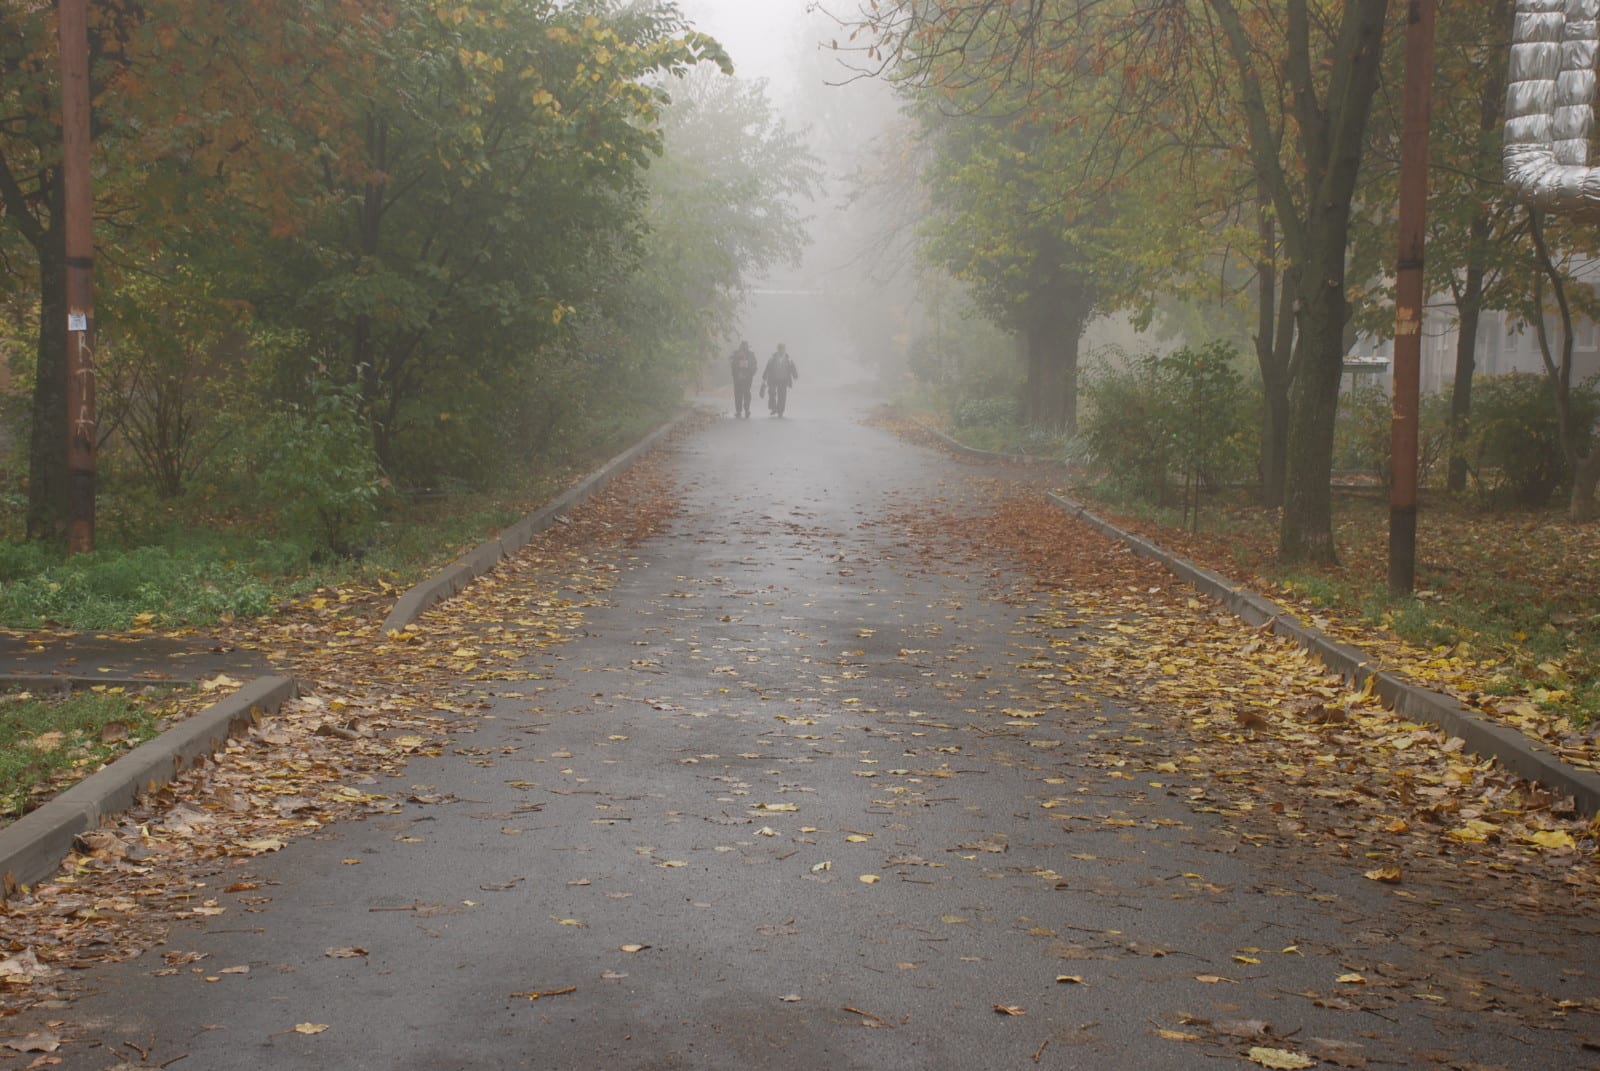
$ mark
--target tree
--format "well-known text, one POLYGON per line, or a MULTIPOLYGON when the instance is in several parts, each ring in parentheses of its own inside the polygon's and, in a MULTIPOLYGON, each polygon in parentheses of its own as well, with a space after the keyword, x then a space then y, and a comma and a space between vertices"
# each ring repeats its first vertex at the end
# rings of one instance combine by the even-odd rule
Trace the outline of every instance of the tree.
POLYGON ((1325 10, 1304 0, 1132 0, 1114 5, 1088 0, 1041 0, 1021 6, 1000 0, 931 0, 915 3, 873 4, 856 22, 869 36, 863 51, 870 66, 893 66, 925 85, 982 93, 997 85, 1022 85, 1031 104, 1047 112, 1057 98, 1089 79, 1111 78, 1118 89, 1090 122, 1099 152, 1116 159, 1135 158, 1150 139, 1179 150, 1198 141, 1199 118, 1163 105, 1163 100, 1225 101, 1262 195, 1272 206, 1289 266, 1299 281, 1295 341, 1297 370, 1290 391, 1285 494, 1279 548, 1284 561, 1334 561, 1330 486, 1334 427, 1347 317, 1346 260, 1353 204, 1366 129, 1381 64, 1386 0, 1346 0, 1325 10), (1172 87, 1199 82, 1215 92, 1174 95, 1172 87), (989 34, 978 49, 968 48, 982 31, 989 34))
MULTIPOLYGON (((353 45, 380 15, 376 5, 353 0, 325 0, 315 9, 281 0, 242 5, 193 5, 177 0, 112 0, 92 5, 90 28, 96 157, 97 252, 114 273, 119 259, 137 260, 168 226, 194 235, 247 207, 283 230, 295 227, 311 168, 326 165, 342 95, 329 91, 327 72, 343 68, 353 45)), ((8 283, 33 291, 39 310, 29 433, 28 535, 36 540, 60 536, 65 502, 65 269, 53 4, 6 4, 0 18, 0 225, 22 240, 32 266, 6 264, 8 283)))
POLYGON ((1101 280, 1093 247, 1094 218, 1061 205, 1058 191, 1061 162, 1072 151, 1058 133, 1042 126, 986 117, 930 118, 930 135, 937 145, 927 182, 935 212, 926 227, 928 255, 966 285, 977 308, 998 325, 1017 332, 1025 342, 1027 379, 1023 410, 1027 423, 1073 431, 1077 422, 1077 372, 1080 338, 1089 320, 1111 293, 1101 280))
POLYGON ((277 295, 291 297, 291 279, 311 279, 300 300, 275 303, 271 314, 311 325, 317 354, 334 356, 335 375, 357 384, 384 468, 418 477, 436 477, 441 456, 436 437, 453 412, 474 411, 485 434, 474 437, 467 465, 492 465, 496 404, 508 403, 504 377, 541 359, 571 313, 597 301, 619 269, 636 260, 641 249, 645 167, 662 151, 659 115, 667 97, 663 76, 680 75, 703 60, 726 64, 719 45, 688 28, 672 4, 484 0, 454 8, 401 0, 399 17, 382 37, 386 74, 358 104, 364 167, 332 177, 325 199, 334 207, 288 247, 277 295))
POLYGON ((1554 255, 1545 234, 1548 221, 1542 209, 1528 208, 1532 254, 1539 275, 1524 314, 1525 321, 1533 325, 1552 392, 1561 448, 1570 473, 1569 515, 1573 521, 1592 521, 1596 516, 1595 489, 1600 483, 1600 451, 1588 413, 1573 403, 1573 381, 1574 305, 1581 299, 1580 312, 1590 320, 1600 316, 1600 305, 1593 284, 1575 286, 1572 276, 1575 267, 1570 256, 1554 255), (1552 341, 1547 320, 1552 304, 1560 334, 1552 341), (1548 302, 1543 282, 1549 281, 1548 302))

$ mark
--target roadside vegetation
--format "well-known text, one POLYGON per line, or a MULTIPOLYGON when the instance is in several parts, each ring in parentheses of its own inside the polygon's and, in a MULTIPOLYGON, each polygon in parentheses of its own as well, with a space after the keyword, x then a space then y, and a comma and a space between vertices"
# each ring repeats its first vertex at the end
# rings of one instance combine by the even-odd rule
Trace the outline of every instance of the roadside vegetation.
POLYGON ((8 823, 156 734, 183 701, 168 689, 129 690, 118 686, 98 686, 90 690, 43 694, 24 690, 0 692, 0 825, 8 823))

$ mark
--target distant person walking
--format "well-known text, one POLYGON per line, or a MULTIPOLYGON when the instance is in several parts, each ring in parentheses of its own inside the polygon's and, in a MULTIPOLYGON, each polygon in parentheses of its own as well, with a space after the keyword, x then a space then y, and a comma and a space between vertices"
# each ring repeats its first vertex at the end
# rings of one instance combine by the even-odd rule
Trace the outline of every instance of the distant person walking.
POLYGON ((762 394, 767 400, 770 414, 781 417, 784 413, 788 389, 798 377, 798 371, 784 344, 779 342, 776 350, 769 359, 763 372, 762 394))
POLYGON ((746 418, 750 417, 751 391, 757 368, 757 360, 747 341, 741 341, 738 347, 730 356, 730 365, 734 389, 735 407, 735 416, 746 418))

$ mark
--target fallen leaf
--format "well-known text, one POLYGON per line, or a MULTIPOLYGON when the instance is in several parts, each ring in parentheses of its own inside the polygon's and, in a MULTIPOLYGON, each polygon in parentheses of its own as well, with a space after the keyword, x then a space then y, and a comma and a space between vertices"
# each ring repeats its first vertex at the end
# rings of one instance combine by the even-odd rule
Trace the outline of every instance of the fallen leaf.
POLYGON ((43 1053, 53 1053, 60 1048, 61 1038, 52 1032, 45 1031, 28 1034, 19 1038, 9 1038, 0 1043, 5 1047, 20 1053, 38 1052, 43 1053))
POLYGON ((876 884, 880 879, 878 875, 870 874, 866 874, 859 876, 858 880, 865 884, 876 884))
POLYGON ((329 1024, 320 1024, 307 1022, 296 1025, 293 1029, 294 1032, 304 1035, 314 1035, 322 1033, 329 1029, 329 1024))
POLYGON ((1274 1071, 1302 1071, 1317 1066, 1317 1061, 1299 1053, 1288 1050, 1257 1047, 1253 1047, 1248 1054, 1249 1060, 1274 1071))
POLYGON ((1367 871, 1364 875, 1367 879, 1383 883, 1396 884, 1404 880, 1401 866, 1388 866, 1367 871))
POLYGON ((571 994, 577 990, 576 985, 561 988, 511 993, 511 997, 524 997, 531 1001, 550 996, 571 994))
POLYGON ((324 956, 330 958, 360 958, 368 955, 367 950, 358 946, 347 946, 349 947, 330 948, 325 951, 324 956))
POLYGON ((993 1007, 994 1011, 1000 1014, 1008 1016, 1021 1016, 1027 1013, 1021 1006, 1000 1004, 996 1003, 993 1007))

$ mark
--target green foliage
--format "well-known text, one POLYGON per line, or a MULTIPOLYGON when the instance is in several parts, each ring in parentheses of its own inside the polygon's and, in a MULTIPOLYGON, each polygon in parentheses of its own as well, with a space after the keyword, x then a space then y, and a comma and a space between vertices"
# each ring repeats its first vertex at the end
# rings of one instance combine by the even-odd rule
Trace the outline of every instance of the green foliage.
POLYGON ((312 548, 346 558, 361 553, 377 522, 385 485, 366 426, 361 419, 357 389, 350 386, 341 387, 316 378, 309 403, 286 405, 266 423, 255 446, 266 460, 258 476, 259 487, 276 506, 280 532, 312 548))
POLYGON ((252 615, 266 612, 271 607, 271 590, 259 577, 253 563, 227 557, 218 546, 152 546, 126 551, 104 549, 63 560, 39 561, 14 544, 0 545, 0 559, 7 575, 0 577, 0 621, 15 627, 37 627, 49 624, 77 629, 120 629, 129 627, 140 614, 150 614, 164 624, 205 623, 226 615, 252 615))
MULTIPOLYGON (((1391 471, 1393 399, 1384 387, 1369 383, 1359 385, 1341 400, 1335 427, 1335 466, 1342 469, 1377 473, 1388 487, 1391 471)), ((1419 398, 1418 481, 1424 486, 1443 478, 1449 449, 1450 397, 1448 392, 1436 392, 1419 398)))
MULTIPOLYGON (((1475 384, 1473 411, 1467 449, 1472 479, 1482 501, 1492 508, 1535 508, 1545 505, 1570 477, 1562 446, 1548 378, 1542 375, 1517 373, 1480 379, 1475 384)), ((1570 395, 1575 427, 1580 433, 1579 452, 1586 454, 1600 408, 1600 396, 1592 386, 1574 388, 1570 395)))
POLYGON ((55 778, 89 772, 156 733, 156 715, 150 704, 137 702, 119 691, 105 690, 41 697, 26 693, 0 694, 0 821, 14 819, 32 809, 35 788, 46 789, 55 778))
POLYGON ((952 426, 958 430, 993 424, 1015 424, 1019 422, 1020 412, 1016 399, 1012 397, 985 397, 960 400, 955 404, 952 414, 952 426))
POLYGON ((1179 486, 1221 487, 1246 479, 1253 456, 1255 420, 1252 397, 1237 369, 1239 354, 1229 343, 1213 342, 1197 347, 1186 347, 1164 356, 1148 354, 1130 358, 1116 350, 1103 353, 1085 381, 1087 406, 1078 434, 1087 460, 1111 490, 1164 506, 1173 503, 1179 486))

